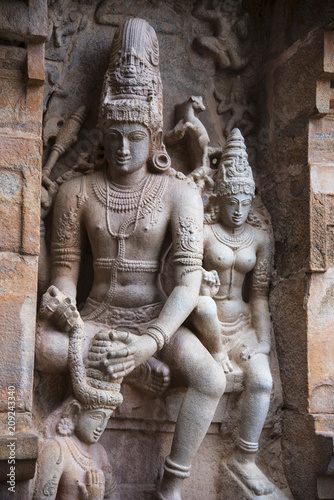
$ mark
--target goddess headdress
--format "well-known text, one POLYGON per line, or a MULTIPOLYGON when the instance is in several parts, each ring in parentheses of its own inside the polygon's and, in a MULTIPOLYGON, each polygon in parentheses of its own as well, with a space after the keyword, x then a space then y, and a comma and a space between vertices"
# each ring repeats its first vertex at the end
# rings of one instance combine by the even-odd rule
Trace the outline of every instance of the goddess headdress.
POLYGON ((249 194, 254 196, 255 192, 255 183, 253 177, 252 170, 248 162, 248 157, 245 144, 244 139, 239 129, 235 128, 231 132, 225 144, 222 154, 218 169, 216 184, 216 191, 218 195, 227 196, 235 195, 240 193, 249 194))

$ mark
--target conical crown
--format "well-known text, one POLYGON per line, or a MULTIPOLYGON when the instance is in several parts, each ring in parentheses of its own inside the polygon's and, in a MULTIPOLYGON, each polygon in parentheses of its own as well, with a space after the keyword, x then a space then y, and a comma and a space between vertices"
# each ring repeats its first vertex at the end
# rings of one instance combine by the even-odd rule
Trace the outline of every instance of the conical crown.
POLYGON ((159 68, 159 46, 155 31, 145 20, 138 18, 133 18, 124 22, 116 31, 112 44, 109 67, 105 75, 100 108, 100 122, 103 126, 108 120, 135 122, 140 123, 155 131, 162 129, 162 114, 163 110, 162 103, 162 86, 159 68))
POLYGON ((217 183, 216 187, 218 195, 232 196, 230 195, 242 193, 254 196, 255 192, 255 185, 251 168, 248 162, 248 157, 245 144, 244 139, 239 129, 235 128, 231 132, 225 144, 219 166, 218 167, 217 183))

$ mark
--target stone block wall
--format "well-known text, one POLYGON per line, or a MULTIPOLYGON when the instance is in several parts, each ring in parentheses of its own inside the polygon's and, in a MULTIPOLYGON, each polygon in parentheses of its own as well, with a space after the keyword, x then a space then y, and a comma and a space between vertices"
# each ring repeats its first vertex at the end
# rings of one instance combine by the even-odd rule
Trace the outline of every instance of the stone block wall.
POLYGON ((1 319, 0 334, 1 367, 0 384, 0 499, 28 497, 28 480, 34 476, 36 459, 38 454, 38 438, 33 428, 32 413, 37 277, 39 246, 40 206, 40 180, 42 149, 41 141, 44 68, 44 42, 46 34, 46 1, 30 1, 29 5, 22 2, 2 2, 0 6, 0 220, 0 315, 1 319))

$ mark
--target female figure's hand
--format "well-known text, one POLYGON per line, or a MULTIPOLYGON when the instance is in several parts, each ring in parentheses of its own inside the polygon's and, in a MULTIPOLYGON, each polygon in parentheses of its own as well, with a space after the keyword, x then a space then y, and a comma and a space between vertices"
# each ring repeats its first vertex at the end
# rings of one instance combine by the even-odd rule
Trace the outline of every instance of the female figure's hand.
POLYGON ((270 352, 270 346, 269 342, 265 341, 261 341, 255 345, 247 346, 245 344, 242 346, 246 348, 241 352, 240 356, 243 360, 247 360, 254 356, 256 354, 264 354, 268 355, 270 352))

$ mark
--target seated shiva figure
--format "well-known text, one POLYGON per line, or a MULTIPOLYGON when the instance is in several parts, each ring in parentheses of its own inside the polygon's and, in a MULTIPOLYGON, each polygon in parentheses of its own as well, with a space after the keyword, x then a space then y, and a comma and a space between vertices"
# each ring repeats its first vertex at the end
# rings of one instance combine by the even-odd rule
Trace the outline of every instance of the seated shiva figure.
MULTIPOLYGON (((166 458, 164 474, 157 494, 160 499, 181 500, 182 481, 189 476, 191 463, 207 431, 225 387, 225 373, 197 337, 182 325, 196 305, 202 277, 203 233, 203 210, 200 195, 182 176, 173 175, 162 140, 162 87, 159 69, 159 49, 155 31, 142 19, 129 19, 116 31, 112 45, 110 64, 104 81, 99 120, 102 131, 105 160, 97 172, 67 182, 61 187, 55 203, 51 249, 52 260, 51 283, 75 303, 82 250, 88 241, 93 252, 94 282, 85 305, 80 313, 85 325, 84 358, 89 348, 96 354, 90 368, 103 368, 113 381, 127 375, 154 355, 170 366, 172 382, 188 388, 179 413, 170 455, 166 458), (174 287, 168 298, 162 291, 159 275, 162 258, 172 241, 174 257, 174 287), (124 342, 127 346, 110 352, 106 346, 110 338, 124 342)), ((40 319, 37 335, 36 368, 44 373, 68 371, 68 334, 53 327, 50 322, 40 319)))
POLYGON ((210 351, 214 350, 224 357, 224 349, 227 353, 223 365, 226 372, 231 370, 231 360, 238 364, 244 374, 244 389, 237 449, 227 465, 251 491, 257 495, 269 494, 274 489, 273 485, 260 470, 255 463, 255 459, 259 440, 269 408, 272 385, 272 378, 269 363, 269 355, 271 347, 271 326, 268 302, 271 256, 271 247, 269 235, 263 230, 249 224, 247 220, 255 190, 255 186, 243 138, 239 130, 234 128, 226 142, 218 169, 216 181, 216 198, 218 214, 214 221, 204 225, 204 255, 203 266, 208 271, 217 270, 220 282, 218 293, 213 298, 201 297, 192 317, 193 322, 202 341, 210 344, 210 351), (243 285, 247 273, 252 273, 249 304, 243 300, 243 285))

